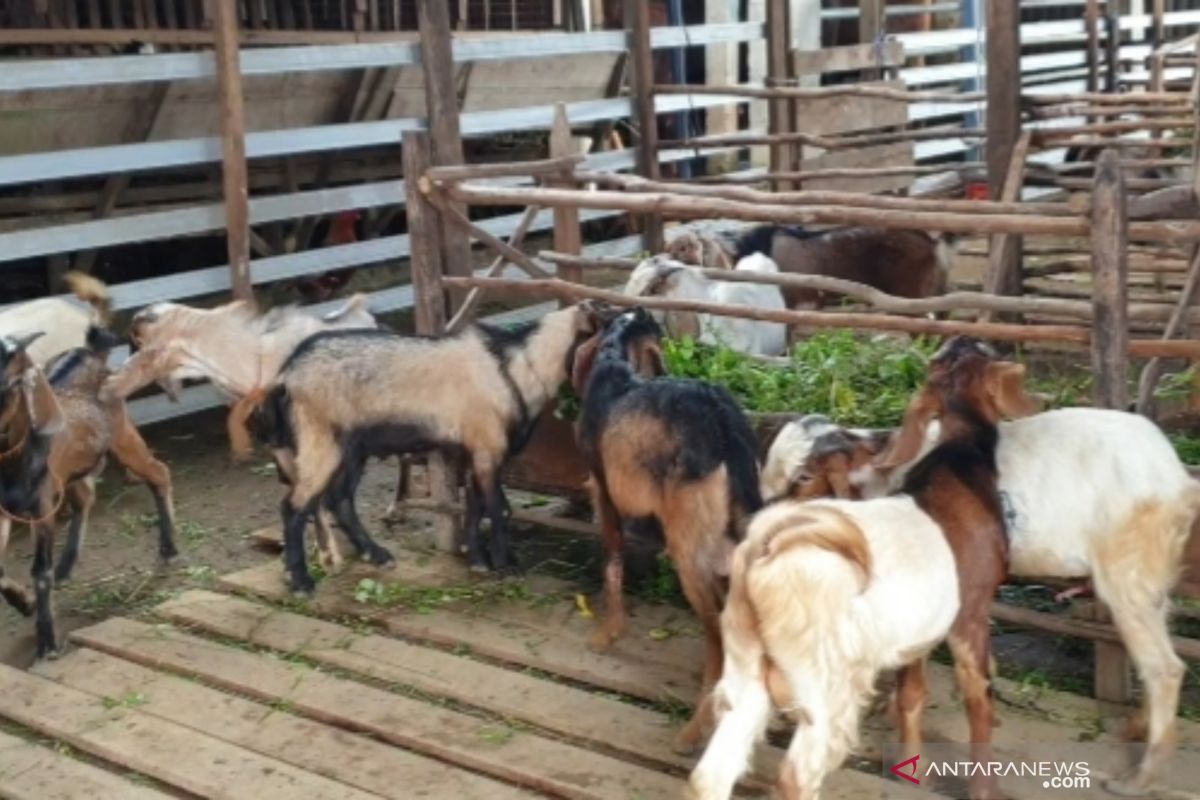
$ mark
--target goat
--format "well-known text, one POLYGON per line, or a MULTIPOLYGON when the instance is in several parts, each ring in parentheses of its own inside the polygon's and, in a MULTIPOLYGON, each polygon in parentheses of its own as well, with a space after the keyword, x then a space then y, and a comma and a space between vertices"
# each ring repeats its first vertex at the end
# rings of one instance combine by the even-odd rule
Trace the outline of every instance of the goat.
POLYGON ((730 251, 718 238, 685 230, 667 243, 664 254, 673 260, 692 266, 716 269, 733 269, 733 264, 730 251))
POLYGON ((108 373, 106 360, 115 339, 106 331, 94 327, 87 334, 87 347, 64 352, 43 371, 31 361, 24 347, 30 340, 0 340, 6 376, 4 407, 0 427, 9 448, 0 469, 0 556, 7 542, 12 521, 29 523, 35 531, 33 574, 36 600, 33 604, 4 592, 10 603, 27 613, 36 607, 37 658, 52 656, 58 653, 50 595, 53 584, 67 580, 78 557, 89 513, 95 499, 95 482, 109 454, 150 487, 158 510, 159 556, 167 563, 178 554, 174 541, 174 515, 170 473, 166 466, 155 459, 130 421, 123 400, 101 397, 100 388, 108 373), (65 502, 72 512, 67 541, 52 576, 51 572, 58 506, 65 502))
MULTIPOLYGON (((739 260, 755 253, 764 253, 776 263, 780 272, 805 275, 820 275, 848 280, 868 285, 895 296, 915 298, 937 295, 945 292, 956 249, 956 240, 951 234, 930 234, 923 231, 894 230, 854 227, 817 231, 763 224, 746 230, 736 241, 735 257, 739 260)), ((788 308, 817 308, 826 304, 826 294, 817 290, 783 287, 783 296, 788 308)))
MULTIPOLYGON (((124 399, 151 383, 157 383, 175 400, 185 379, 208 379, 221 391, 234 399, 226 425, 234 457, 239 460, 250 457, 252 446, 247 424, 257 392, 269 384, 298 344, 310 335, 324 330, 375 328, 378 322, 365 307, 365 297, 355 294, 338 310, 319 318, 292 305, 261 314, 247 301, 235 301, 209 310, 165 301, 140 310, 131 321, 129 335, 134 354, 103 386, 106 396, 124 399)), ((343 562, 336 540, 323 513, 316 514, 317 541, 322 565, 332 571, 343 562)), ((402 466, 401 481, 407 481, 407 466, 402 466)))
POLYGON ((404 337, 380 331, 338 331, 316 334, 295 350, 259 403, 281 470, 291 476, 292 488, 282 505, 286 562, 293 591, 310 593, 314 585, 304 562, 303 525, 326 490, 331 491, 341 524, 360 553, 376 564, 391 563, 391 555, 371 539, 354 512, 354 495, 366 458, 437 450, 469 461, 466 525, 468 561, 473 570, 488 568, 478 539, 482 500, 491 519, 490 567, 501 572, 516 568, 503 509, 500 474, 505 461, 523 446, 539 413, 566 379, 574 351, 598 326, 598 312, 588 303, 549 313, 540 320, 508 331, 477 323, 444 340, 404 337))
MULTIPOLYGON (((1140 415, 1107 409, 1069 408, 1001 423, 996 451, 1000 495, 1005 500, 1008 534, 1008 573, 1018 577, 1092 578, 1098 596, 1111 608, 1114 621, 1146 687, 1143 709, 1129 727, 1131 736, 1147 735, 1149 746, 1135 773, 1109 784, 1115 792, 1142 793, 1150 786, 1170 755, 1183 666, 1170 645, 1167 621, 1168 593, 1177 577, 1190 528, 1200 508, 1200 485, 1191 478, 1164 434, 1150 421, 1140 415)), ((831 494, 847 497, 885 493, 901 479, 893 471, 911 468, 912 460, 884 468, 867 464, 880 449, 878 441, 846 436, 840 444, 830 440, 818 455, 816 443, 797 435, 795 446, 772 453, 768 461, 783 461, 787 449, 795 466, 778 469, 788 479, 774 482, 771 490, 802 498, 831 494)))
POLYGON ((825 774, 838 767, 856 743, 860 715, 880 670, 904 666, 925 655, 945 637, 959 609, 959 588, 954 557, 941 528, 906 495, 860 502, 834 500, 778 503, 757 514, 733 557, 729 596, 720 620, 725 652, 724 670, 713 696, 720 722, 690 780, 692 796, 701 800, 724 800, 748 765, 754 743, 764 735, 772 703, 798 720, 780 777, 781 795, 786 798, 816 798, 825 774))
MULTIPOLYGON (((644 260, 632 273, 624 290, 625 295, 637 297, 660 297, 751 306, 757 308, 785 310, 783 295, 778 286, 720 281, 707 279, 698 269, 661 255, 644 260)), ((786 324, 733 318, 690 312, 667 311, 661 319, 671 336, 689 336, 704 344, 724 344, 740 352, 762 355, 779 355, 786 349, 787 329, 786 324)), ((776 266, 771 259, 761 254, 753 254, 739 260, 736 270, 769 273, 777 272, 776 266)))
POLYGON ((572 381, 582 399, 577 435, 580 450, 591 472, 595 505, 601 526, 605 558, 605 619, 592 638, 593 649, 605 650, 624 628, 622 526, 651 522, 659 526, 684 593, 706 631, 706 659, 701 696, 694 715, 675 740, 677 751, 694 752, 712 726, 711 690, 720 676, 723 657, 719 621, 730 554, 741 537, 747 519, 761 507, 757 479, 757 442, 744 414, 725 388, 697 381, 665 378, 643 380, 639 371, 662 372, 658 344, 663 330, 643 308, 621 314, 597 337, 578 350, 572 381))
POLYGON ((10 306, 0 311, 0 336, 13 336, 41 330, 46 334, 29 344, 27 354, 36 364, 43 365, 62 352, 84 346, 89 327, 106 324, 110 314, 110 302, 106 285, 93 277, 73 270, 65 275, 64 279, 75 297, 88 305, 85 307, 76 302, 59 297, 40 298, 10 306))

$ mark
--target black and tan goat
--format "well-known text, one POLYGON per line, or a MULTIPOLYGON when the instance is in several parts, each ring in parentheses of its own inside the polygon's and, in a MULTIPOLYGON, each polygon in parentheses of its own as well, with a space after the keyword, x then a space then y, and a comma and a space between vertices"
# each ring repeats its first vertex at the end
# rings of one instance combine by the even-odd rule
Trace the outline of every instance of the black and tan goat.
POLYGON ((484 507, 491 519, 490 568, 503 572, 516 567, 503 509, 500 475, 506 460, 522 448, 538 415, 567 379, 576 347, 596 332, 599 322, 598 309, 582 304, 546 314, 541 320, 508 330, 478 324, 445 339, 411 338, 377 331, 327 332, 307 339, 284 365, 263 403, 263 416, 282 471, 293 485, 282 506, 286 561, 293 591, 310 592, 314 586, 304 561, 303 535, 305 522, 328 491, 335 513, 354 546, 371 562, 386 566, 392 555, 373 541, 354 513, 354 494, 367 458, 439 450, 468 468, 466 529, 468 561, 474 570, 489 566, 479 542, 479 525, 484 507))
POLYGON ((644 309, 639 308, 616 317, 600 337, 579 349, 572 381, 582 400, 577 439, 591 473, 605 552, 605 620, 592 639, 594 648, 605 649, 621 634, 624 624, 622 542, 622 525, 651 520, 661 528, 668 553, 678 573, 684 593, 706 631, 706 659, 701 697, 694 715, 675 741, 679 751, 694 751, 711 729, 713 716, 710 693, 720 675, 723 656, 719 618, 727 587, 728 562, 749 518, 760 507, 756 455, 757 442, 745 416, 726 389, 697 381, 663 378, 644 381, 638 372, 654 372, 662 330, 644 309))
POLYGON ((79 554, 89 512, 95 500, 95 481, 110 454, 133 475, 146 481, 155 499, 159 520, 159 555, 166 562, 175 557, 172 490, 169 471, 150 451, 129 418, 123 400, 100 398, 100 387, 109 374, 106 364, 108 352, 114 341, 109 333, 93 327, 87 334, 88 347, 67 351, 51 362, 44 374, 23 350, 30 339, 0 339, 0 361, 5 379, 3 409, 0 413, 0 434, 7 448, 0 462, 0 559, 13 521, 32 525, 35 536, 33 575, 35 601, 30 601, 17 586, 4 585, 4 597, 25 614, 36 608, 37 658, 57 653, 51 598, 53 584, 68 579, 79 554), (65 502, 71 514, 68 538, 58 564, 52 573, 57 510, 65 502))

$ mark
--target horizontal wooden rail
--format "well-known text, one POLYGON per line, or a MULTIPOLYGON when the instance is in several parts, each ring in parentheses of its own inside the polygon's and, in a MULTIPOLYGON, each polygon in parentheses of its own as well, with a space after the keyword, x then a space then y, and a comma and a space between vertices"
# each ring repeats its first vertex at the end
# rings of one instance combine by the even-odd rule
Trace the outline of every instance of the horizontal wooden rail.
MULTIPOLYGON (((1028 235, 1085 236, 1091 231, 1088 221, 1082 218, 1003 214, 937 213, 860 208, 845 206, 814 207, 748 203, 720 198, 700 198, 671 193, 650 193, 640 194, 605 191, 583 191, 566 189, 493 187, 466 183, 444 183, 439 185, 453 199, 463 203, 494 206, 526 206, 596 208, 655 214, 678 219, 723 218, 784 224, 842 224, 894 229, 917 229, 941 232, 978 234, 1015 233, 1028 235)), ((1130 223, 1129 238, 1133 241, 1184 242, 1200 241, 1200 221, 1193 220, 1130 223)))
MULTIPOLYGON (((1085 346, 1090 343, 1090 330, 1082 327, 1058 325, 1028 325, 916 319, 879 314, 782 310, 770 310, 744 305, 666 299, 654 297, 629 297, 619 292, 585 286, 561 280, 524 280, 448 277, 443 280, 447 287, 467 289, 478 287, 512 296, 544 298, 572 302, 588 299, 600 300, 621 307, 642 306, 651 310, 684 311, 810 327, 885 331, 934 336, 967 335, 1002 341, 1034 343, 1058 343, 1085 346)), ((1131 340, 1128 354, 1137 357, 1197 358, 1200 354, 1200 341, 1131 340)))

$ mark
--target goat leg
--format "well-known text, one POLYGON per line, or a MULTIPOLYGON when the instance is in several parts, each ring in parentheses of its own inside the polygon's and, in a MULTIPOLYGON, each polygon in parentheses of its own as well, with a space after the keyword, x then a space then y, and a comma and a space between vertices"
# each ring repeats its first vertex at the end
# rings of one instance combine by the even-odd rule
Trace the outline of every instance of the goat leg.
POLYGON ((34 603, 27 589, 6 576, 4 565, 4 559, 11 530, 11 520, 7 517, 0 514, 0 596, 24 616, 31 616, 34 611, 34 603))
POLYGON ((401 455, 398 460, 398 472, 397 483, 393 499, 384 514, 384 521, 390 523, 402 522, 405 516, 404 505, 410 494, 412 457, 408 455, 401 455))
POLYGON ((625 624, 625 614, 623 600, 623 537, 619 515, 601 480, 594 478, 595 490, 595 503, 601 527, 605 561, 604 573, 605 614, 602 624, 592 635, 589 646, 594 650, 601 652, 608 649, 621 634, 625 624))
POLYGON ((395 560, 392 554, 373 540, 357 513, 355 499, 365 464, 361 461, 353 465, 346 465, 338 479, 327 493, 336 519, 361 558, 369 563, 382 567, 394 566, 395 560))
POLYGON ((69 579, 78 558, 92 505, 95 499, 94 478, 89 476, 71 484, 67 489, 69 502, 72 510, 72 516, 68 529, 67 539, 55 570, 55 582, 60 585, 69 579))
MULTIPOLYGON (((991 743, 994 713, 990 666, 990 635, 987 611, 972 615, 965 607, 951 631, 948 642, 953 656, 956 677, 966 706, 970 732, 971 760, 976 764, 994 761, 991 743)), ((969 793, 972 800, 993 800, 1004 797, 994 775, 985 773, 971 776, 969 793)))
POLYGON ((114 458, 123 466, 146 483, 153 496, 157 511, 159 557, 162 564, 170 564, 179 554, 174 538, 175 526, 172 485, 170 471, 165 464, 153 456, 149 448, 122 408, 121 417, 114 427, 114 439, 111 449, 114 458))
POLYGON ((501 574, 511 574, 520 569, 512 545, 506 510, 508 504, 501 486, 499 472, 496 472, 487 488, 485 499, 491 525, 490 537, 492 569, 501 574))
POLYGON ((467 475, 465 495, 466 504, 465 523, 465 534, 468 564, 469 568, 472 572, 486 572, 488 568, 480 543, 480 526, 483 509, 483 492, 478 479, 473 472, 467 475))
MULTIPOLYGON (((52 521, 35 525, 35 548, 33 564, 31 572, 34 586, 36 607, 35 614, 36 649, 36 659, 55 658, 59 655, 52 602, 53 580, 53 550, 55 531, 52 521)), ((43 502, 40 513, 46 515, 49 511, 49 502, 43 502)))

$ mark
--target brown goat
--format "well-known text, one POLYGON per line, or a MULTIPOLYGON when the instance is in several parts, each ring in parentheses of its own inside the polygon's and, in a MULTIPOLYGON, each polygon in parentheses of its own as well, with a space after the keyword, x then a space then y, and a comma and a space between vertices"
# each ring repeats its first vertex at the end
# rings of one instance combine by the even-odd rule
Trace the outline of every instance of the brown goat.
MULTIPOLYGON (((933 235, 922 231, 890 230, 856 227, 814 232, 771 225, 752 227, 738 238, 735 261, 758 251, 768 255, 783 273, 827 276, 861 283, 895 296, 915 298, 944 294, 954 253, 954 239, 947 235, 933 235)), ((784 300, 789 308, 817 308, 828 302, 826 293, 814 290, 783 287, 784 300)))
POLYGON ((100 397, 100 387, 109 375, 105 360, 113 341, 108 333, 95 328, 88 332, 88 347, 66 352, 49 364, 44 375, 19 348, 4 342, 6 390, 16 386, 31 387, 24 392, 6 391, 0 418, 0 431, 9 448, 0 481, 3 511, 0 515, 0 558, 13 521, 28 523, 34 528, 36 538, 33 573, 36 602, 18 596, 11 585, 4 587, 5 598, 24 611, 37 610, 37 657, 46 657, 58 652, 49 594, 55 582, 67 581, 77 559, 89 512, 95 500, 95 479, 103 469, 108 453, 131 473, 147 482, 155 500, 159 517, 159 553, 164 562, 175 558, 172 488, 169 471, 150 451, 130 420, 123 400, 100 397), (57 512, 63 503, 70 507, 71 517, 67 543, 52 577, 51 571, 57 512))

